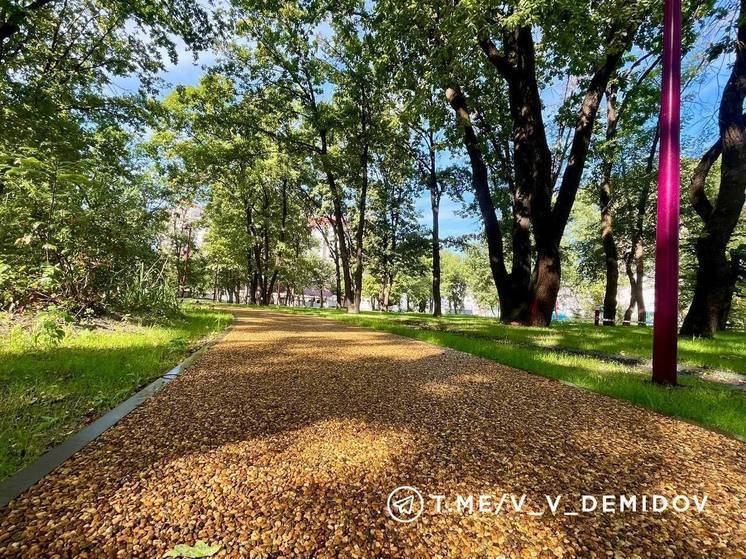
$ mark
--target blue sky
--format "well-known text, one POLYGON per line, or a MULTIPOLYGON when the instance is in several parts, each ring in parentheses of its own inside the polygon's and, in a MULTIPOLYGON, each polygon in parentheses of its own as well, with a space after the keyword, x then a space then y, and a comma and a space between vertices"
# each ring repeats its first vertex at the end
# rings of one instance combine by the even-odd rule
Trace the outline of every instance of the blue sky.
MULTIPOLYGON (((716 138, 716 117, 720 94, 729 74, 732 55, 726 54, 705 68, 697 80, 689 85, 685 92, 682 107, 682 148, 685 155, 696 157, 705 151, 716 138)), ((206 68, 215 62, 216 56, 213 52, 202 53, 196 62, 181 44, 179 51, 179 62, 175 65, 168 63, 161 77, 167 83, 162 92, 166 93, 178 85, 195 85, 206 68)), ((481 228, 481 221, 479 215, 468 216, 458 215, 461 204, 444 196, 441 202, 440 225, 442 238, 479 232, 481 228)), ((563 83, 545 89, 542 95, 546 107, 545 116, 552 114, 562 98, 563 83)), ((429 195, 423 194, 417 201, 416 208, 422 215, 421 223, 429 228, 431 221, 429 195)), ((138 83, 136 79, 126 79, 115 82, 118 88, 133 91, 137 89, 138 83)), ((708 42, 718 37, 702 37, 702 42, 708 42)))

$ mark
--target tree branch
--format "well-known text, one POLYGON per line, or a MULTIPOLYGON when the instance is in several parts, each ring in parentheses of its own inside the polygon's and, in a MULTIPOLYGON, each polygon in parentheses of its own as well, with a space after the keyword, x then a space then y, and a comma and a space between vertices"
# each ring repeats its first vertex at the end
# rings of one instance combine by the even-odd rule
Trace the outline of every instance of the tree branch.
POLYGON ((694 171, 691 182, 689 192, 690 201, 697 214, 701 217, 703 221, 707 221, 712 213, 713 207, 707 196, 705 189, 706 180, 713 165, 722 153, 722 140, 719 138, 702 157, 694 171))
POLYGON ((513 67, 509 60, 505 55, 505 54, 499 51, 492 40, 483 33, 478 38, 479 45, 492 65, 505 77, 513 71, 513 67))
POLYGON ((618 66, 626 48, 619 48, 606 55, 604 62, 600 68, 595 72, 586 91, 577 120, 571 148, 556 201, 552 213, 556 234, 561 237, 570 214, 581 180, 586 158, 588 154, 594 124, 597 114, 601 99, 607 87, 611 76, 618 66))

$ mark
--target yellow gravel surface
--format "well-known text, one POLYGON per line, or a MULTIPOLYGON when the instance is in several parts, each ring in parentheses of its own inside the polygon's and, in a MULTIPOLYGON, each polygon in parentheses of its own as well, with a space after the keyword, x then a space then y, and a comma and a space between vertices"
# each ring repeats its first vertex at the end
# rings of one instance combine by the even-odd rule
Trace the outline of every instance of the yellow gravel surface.
POLYGON ((473 558, 564 557, 742 558, 746 556, 746 445, 688 424, 474 357, 411 340, 315 318, 240 309, 232 331, 162 391, 0 513, 0 557, 157 558, 179 543, 193 544, 198 539, 223 546, 215 557, 473 558), (602 495, 708 496, 704 511, 578 513, 583 494, 597 496, 600 510, 602 495), (399 485, 415 486, 424 495, 424 513, 411 523, 398 523, 387 513, 387 495, 399 485), (521 512, 470 509, 453 507, 454 499, 494 495, 493 506, 503 495, 526 496, 521 512), (563 496, 556 513, 548 512, 545 496, 563 496), (445 509, 437 512, 433 495, 442 495, 445 509))

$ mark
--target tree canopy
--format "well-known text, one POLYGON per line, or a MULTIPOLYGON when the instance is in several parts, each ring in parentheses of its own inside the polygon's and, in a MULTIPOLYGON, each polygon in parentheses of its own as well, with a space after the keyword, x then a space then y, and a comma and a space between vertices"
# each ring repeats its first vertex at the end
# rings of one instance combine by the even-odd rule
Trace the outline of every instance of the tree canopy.
MULTIPOLYGON (((512 324, 547 325, 553 319, 563 287, 576 293, 575 313, 602 307, 604 323, 648 323, 645 289, 651 276, 657 158, 662 6, 660 0, 606 0, 585 6, 572 2, 424 2, 341 0, 229 1, 216 5, 183 1, 28 0, 7 2, 0 9, 0 279, 3 306, 13 309, 54 302, 97 312, 121 310, 145 284, 168 299, 203 294, 263 305, 310 299, 360 312, 361 306, 442 313, 441 299, 452 313, 461 310, 467 297, 478 310, 512 324), (196 82, 170 88, 161 78, 167 65, 205 50, 214 58, 196 82), (460 215, 478 217, 479 229, 463 237, 442 235, 441 203, 460 204, 460 215), (624 289, 630 300, 618 303, 624 289)), ((725 2, 684 2, 684 102, 719 62, 730 69, 719 98, 718 124, 705 149, 691 149, 682 164, 692 194, 682 216, 682 302, 690 305, 683 333, 708 336, 741 317, 744 248, 743 119, 743 5, 725 2)))

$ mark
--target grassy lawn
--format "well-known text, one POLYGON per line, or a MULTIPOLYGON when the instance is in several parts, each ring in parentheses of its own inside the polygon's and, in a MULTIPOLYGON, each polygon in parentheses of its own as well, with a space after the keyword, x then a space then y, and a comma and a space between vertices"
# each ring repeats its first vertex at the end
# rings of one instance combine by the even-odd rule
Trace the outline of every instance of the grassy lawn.
POLYGON ((62 441, 84 425, 94 420, 175 365, 203 340, 224 329, 232 319, 229 313, 190 305, 184 309, 183 316, 155 326, 117 325, 109 328, 75 329, 55 347, 38 347, 33 344, 29 332, 17 328, 0 333, 0 479, 7 477, 32 461, 50 447, 62 441))
MULTIPOLYGON (((413 313, 392 314, 362 313, 368 320, 383 320, 388 323, 467 335, 471 337, 487 338, 495 342, 517 345, 535 346, 541 349, 567 349, 594 352, 611 356, 622 356, 650 360, 652 349, 652 328, 632 326, 597 327, 588 323, 563 321, 554 323, 548 328, 535 328, 504 325, 492 318, 450 315, 438 319, 425 315, 413 313)), ((712 340, 679 340, 679 360, 682 365, 746 373, 746 332, 721 332, 712 340)))
MULTIPOLYGON (((599 350, 605 353, 650 357, 651 330, 633 327, 598 328, 591 325, 560 323, 547 328, 538 329, 499 325, 492 319, 457 316, 434 319, 414 314, 363 313, 349 316, 344 311, 278 307, 278 310, 318 315, 341 320, 354 325, 381 330, 469 353, 547 377, 558 379, 603 394, 624 400, 669 415, 679 417, 746 438, 746 392, 690 377, 681 377, 682 386, 671 389, 652 385, 647 375, 635 374, 632 367, 592 357, 563 352, 562 348, 599 350)), ((746 363, 746 334, 730 333, 713 340, 681 341, 680 346, 682 360, 688 364, 744 371, 746 366, 739 369, 738 363, 746 363)))

